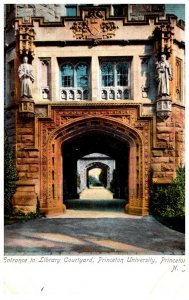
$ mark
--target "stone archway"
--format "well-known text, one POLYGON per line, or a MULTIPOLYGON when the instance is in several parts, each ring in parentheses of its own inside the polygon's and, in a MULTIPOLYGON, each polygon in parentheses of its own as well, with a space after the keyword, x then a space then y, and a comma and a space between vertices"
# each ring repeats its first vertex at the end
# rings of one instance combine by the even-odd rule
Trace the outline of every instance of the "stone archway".
POLYGON ((87 174, 89 169, 96 168, 105 169, 106 173, 106 184, 107 188, 110 188, 110 183, 112 179, 113 175, 113 171, 115 168, 115 161, 111 158, 101 153, 92 153, 91 155, 87 155, 83 157, 80 158, 77 163, 77 171, 79 178, 79 182, 78 191, 79 193, 88 186, 87 181, 87 174))
POLYGON ((42 156, 41 185, 41 193, 40 197, 42 205, 42 211, 49 213, 54 212, 62 211, 63 207, 63 178, 62 167, 64 170, 64 166, 62 154, 62 145, 77 138, 77 139, 87 134, 91 134, 95 132, 101 133, 123 144, 126 144, 129 150, 128 153, 128 202, 125 208, 126 212, 133 214, 144 215, 148 214, 148 202, 149 188, 148 186, 149 180, 148 176, 149 172, 149 143, 145 140, 140 131, 122 122, 110 117, 85 117, 69 122, 65 125, 56 129, 51 132, 46 143, 48 151, 42 156), (144 155, 145 152, 148 155, 144 155))
POLYGON ((106 178, 105 187, 110 187, 110 167, 107 165, 101 162, 93 162, 86 166, 85 175, 86 173, 86 180, 85 178, 87 185, 88 186, 89 186, 88 179, 89 174, 90 170, 95 169, 93 168, 98 168, 102 170, 105 170, 106 174, 106 178))

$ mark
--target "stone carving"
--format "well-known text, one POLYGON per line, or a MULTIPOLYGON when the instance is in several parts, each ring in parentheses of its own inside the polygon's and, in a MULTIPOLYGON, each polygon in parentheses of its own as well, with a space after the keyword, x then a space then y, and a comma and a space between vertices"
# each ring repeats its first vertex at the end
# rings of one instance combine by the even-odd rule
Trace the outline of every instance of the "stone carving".
POLYGON ((105 22, 104 23, 105 17, 105 12, 97 11, 88 11, 90 12, 85 12, 84 19, 83 21, 75 22, 73 24, 71 28, 69 28, 73 31, 75 39, 105 39, 112 38, 113 35, 115 35, 115 30, 118 28, 113 21, 105 22))
POLYGON ((59 206, 59 200, 62 201, 62 196, 54 183, 52 175, 62 171, 60 164, 56 164, 56 157, 54 153, 61 156, 61 151, 60 144, 65 140, 74 138, 78 134, 85 134, 86 130, 89 130, 98 127, 107 132, 117 132, 117 135, 121 137, 125 137, 130 146, 130 159, 133 165, 133 159, 137 157, 134 168, 135 174, 132 178, 136 178, 136 182, 130 179, 129 188, 130 193, 129 204, 138 206, 139 208, 142 202, 145 210, 148 206, 149 183, 148 176, 150 165, 150 150, 149 145, 150 133, 149 135, 151 125, 149 121, 138 118, 138 113, 137 108, 133 108, 122 111, 122 117, 135 115, 133 120, 128 120, 125 124, 121 123, 122 119, 119 115, 120 110, 109 110, 108 113, 109 117, 104 117, 99 110, 93 111, 93 115, 87 120, 83 117, 87 115, 85 115, 85 109, 80 111, 71 109, 63 112, 55 109, 50 122, 46 120, 41 120, 39 128, 41 139, 39 148, 40 147, 42 153, 41 162, 41 183, 40 196, 42 207, 50 207, 54 204, 59 206), (65 126, 62 127, 63 118, 69 118, 73 119, 69 126, 66 123, 71 121, 69 119, 65 122, 65 126), (79 116, 84 118, 83 119, 76 120, 79 116), (136 145, 136 151, 133 145, 133 141, 136 145), (141 128, 135 128, 135 126, 141 126, 141 128), (52 146, 57 150, 52 150, 52 146))
POLYGON ((34 29, 24 24, 22 24, 17 30, 17 35, 16 33, 17 41, 16 46, 17 52, 20 56, 26 54, 28 55, 29 53, 33 58, 34 56, 34 47, 35 33, 34 29))
POLYGON ((170 57, 171 53, 172 53, 173 45, 174 27, 169 24, 166 24, 164 23, 159 26, 161 27, 156 27, 154 31, 153 30, 154 42, 154 51, 159 54, 164 53, 168 56, 166 57, 170 57))
POLYGON ((164 120, 171 116, 171 103, 170 92, 169 81, 173 79, 171 67, 169 63, 166 59, 166 55, 162 53, 160 62, 158 62, 156 66, 156 70, 158 85, 158 97, 156 103, 156 109, 157 115, 160 119, 164 120))
POLYGON ((156 68, 158 85, 158 95, 159 97, 164 96, 168 96, 170 95, 169 82, 169 81, 173 79, 172 77, 172 73, 170 64, 169 63, 166 59, 166 55, 164 54, 162 54, 161 57, 161 59, 157 64, 156 68))
POLYGON ((28 64, 28 58, 26 55, 23 59, 23 63, 19 66, 18 73, 19 77, 21 81, 21 97, 32 98, 32 84, 34 81, 34 77, 33 73, 32 66, 31 64, 28 64))
POLYGON ((87 170, 94 168, 96 168, 105 169, 105 170, 107 174, 106 186, 109 188, 110 188, 110 183, 113 177, 113 171, 115 168, 115 160, 114 160, 111 158, 110 157, 101 155, 101 153, 93 153, 91 157, 87 155, 79 159, 77 163, 78 169, 78 173, 80 176, 80 185, 78 188, 78 193, 79 193, 84 189, 86 188, 88 184, 87 181, 87 170))

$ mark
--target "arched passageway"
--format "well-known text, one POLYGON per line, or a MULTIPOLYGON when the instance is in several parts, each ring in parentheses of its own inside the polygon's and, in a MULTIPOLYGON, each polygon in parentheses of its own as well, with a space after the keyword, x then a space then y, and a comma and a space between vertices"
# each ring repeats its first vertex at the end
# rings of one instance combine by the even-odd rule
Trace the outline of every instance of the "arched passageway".
MULTIPOLYGON (((63 196, 64 200, 79 198, 77 191, 77 162, 79 158, 85 155, 90 154, 94 152, 102 153, 110 157, 115 160, 116 169, 113 173, 113 177, 111 183, 111 188, 113 193, 116 198, 128 199, 128 169, 129 147, 128 143, 119 140, 112 135, 106 134, 97 130, 90 132, 88 132, 79 137, 67 142, 63 143, 62 151, 63 153, 63 165, 64 191, 63 196)), ((89 166, 88 171, 95 166, 89 166)))
POLYGON ((110 179, 109 181, 110 174, 109 176, 110 171, 108 166, 104 164, 99 162, 95 162, 87 166, 86 171, 86 177, 87 187, 94 186, 102 186, 107 187, 107 185, 110 189, 110 179))
POLYGON ((48 138, 47 149, 48 156, 43 155, 42 160, 41 195, 42 195, 44 211, 62 211, 64 202, 70 199, 74 199, 78 198, 77 187, 77 160, 84 156, 92 153, 99 152, 110 157, 115 160, 116 166, 113 178, 112 186, 115 197, 125 199, 126 203, 125 208, 128 213, 140 215, 148 214, 148 184, 149 180, 148 176, 149 170, 149 145, 143 137, 140 131, 122 122, 110 117, 107 118, 103 117, 79 118, 70 122, 63 126, 53 130, 48 138), (42 174, 47 174, 46 178, 42 174))
POLYGON ((80 193, 87 187, 89 187, 89 179, 91 179, 97 183, 99 183, 97 181, 101 182, 104 187, 110 188, 110 184, 112 180, 113 176, 113 172, 115 168, 115 160, 104 154, 100 153, 92 153, 88 155, 86 155, 78 160, 77 165, 78 187, 78 193, 80 193), (89 177, 89 171, 97 168, 98 169, 100 173, 99 174, 100 178, 96 181, 95 177, 89 177))

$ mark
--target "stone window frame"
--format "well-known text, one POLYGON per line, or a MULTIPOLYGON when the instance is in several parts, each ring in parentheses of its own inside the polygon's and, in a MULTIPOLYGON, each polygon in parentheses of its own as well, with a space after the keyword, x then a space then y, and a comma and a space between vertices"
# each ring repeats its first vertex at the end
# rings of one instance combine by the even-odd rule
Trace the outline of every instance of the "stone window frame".
POLYGON ((40 97, 44 100, 51 100, 51 57, 39 57, 38 60, 39 66, 39 70, 40 74, 38 78, 39 78, 39 82, 38 82, 40 90, 40 97), (45 71, 43 70, 42 69, 42 65, 46 65, 46 71, 47 69, 46 77, 47 81, 45 85, 41 84, 41 77, 44 76, 43 72, 45 71), (45 95, 47 96, 44 96, 45 95))
POLYGON ((175 94, 175 98, 177 102, 183 102, 183 60, 181 58, 177 57, 175 59, 175 78, 176 82, 175 87, 176 87, 175 94))
POLYGON ((59 62, 59 76, 60 96, 60 101, 73 101, 90 100, 91 90, 91 58, 80 58, 78 57, 77 59, 73 58, 62 58, 59 62), (65 65, 70 65, 73 69, 73 76, 71 80, 72 84, 69 86, 63 86, 62 83, 62 67, 65 65), (78 66, 82 64, 86 66, 87 66, 87 77, 87 86, 78 86, 78 75, 77 70, 78 66))
POLYGON ((124 57, 100 57, 99 59, 100 79, 100 84, 99 82, 100 90, 99 97, 101 101, 106 100, 130 100, 131 98, 131 66, 132 58, 124 57), (111 64, 113 67, 113 84, 110 86, 106 86, 102 85, 102 66, 106 63, 111 64), (118 85, 118 74, 117 69, 118 65, 121 65, 121 63, 129 65, 128 66, 128 79, 127 77, 128 84, 124 86, 118 85))

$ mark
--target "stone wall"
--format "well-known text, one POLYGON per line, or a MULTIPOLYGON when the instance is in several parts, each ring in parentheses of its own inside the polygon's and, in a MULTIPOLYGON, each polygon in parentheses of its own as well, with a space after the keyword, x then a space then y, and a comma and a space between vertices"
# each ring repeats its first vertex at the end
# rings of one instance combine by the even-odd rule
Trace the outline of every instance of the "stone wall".
MULTIPOLYGON (((61 16, 65 16, 66 15, 65 6, 63 3, 62 5, 56 4, 17 4, 16 7, 16 16, 19 17, 21 16, 26 18, 29 17, 44 17, 46 21, 59 21, 61 16)), ((148 4, 149 5, 144 4, 140 5, 141 4, 133 5, 127 5, 125 4, 126 9, 124 15, 128 14, 127 13, 127 8, 128 6, 128 10, 129 20, 142 20, 144 19, 144 15, 149 15, 156 14, 163 15, 164 13, 164 5, 160 4, 156 5, 148 4)))
POLYGON ((35 148, 35 141, 34 120, 22 119, 19 117, 17 118, 16 135, 16 162, 18 174, 17 189, 13 199, 13 203, 15 207, 25 212, 35 211, 37 206, 37 195, 39 192, 39 165, 40 167, 39 158, 39 150, 35 148))
POLYGON ((61 5, 51 4, 18 4, 16 7, 16 17, 22 17, 26 19, 30 17, 44 17, 45 21, 49 21, 51 22, 60 20, 60 15, 62 11, 61 5))
POLYGON ((36 179, 39 179, 39 152, 38 150, 34 148, 34 141, 35 137, 34 128, 34 122, 32 121, 28 121, 27 119, 27 122, 19 122, 17 126, 17 167, 19 174, 19 180, 29 180, 35 183, 36 179))
POLYGON ((185 163, 185 111, 183 107, 176 106, 174 107, 173 108, 173 116, 175 119, 175 163, 176 167, 179 167, 184 165, 185 163))
POLYGON ((6 110, 5 113, 5 129, 7 133, 8 137, 8 139, 9 143, 13 150, 17 150, 15 149, 16 145, 16 111, 14 110, 6 110))
POLYGON ((162 184, 169 183, 172 181, 176 174, 176 169, 184 165, 184 130, 183 126, 184 122, 184 112, 183 107, 176 105, 172 106, 172 113, 171 117, 163 122, 159 120, 156 124, 156 135, 155 139, 156 147, 153 148, 152 153, 151 164, 153 175, 153 182, 158 184, 158 183, 162 184))

